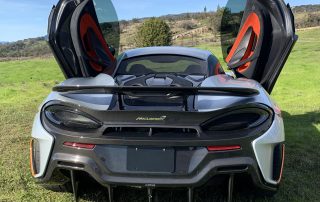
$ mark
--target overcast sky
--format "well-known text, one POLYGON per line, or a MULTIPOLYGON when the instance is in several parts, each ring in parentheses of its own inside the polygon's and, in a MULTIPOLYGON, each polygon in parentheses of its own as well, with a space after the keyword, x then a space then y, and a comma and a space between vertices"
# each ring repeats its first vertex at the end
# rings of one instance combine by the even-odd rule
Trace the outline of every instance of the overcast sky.
MULTIPOLYGON (((46 35, 47 27, 47 20, 52 6, 58 2, 58 0, 0 0, 0 41, 14 41, 27 38, 42 36, 46 35)), ((212 10, 216 9, 218 4, 223 7, 226 4, 227 0, 112 0, 116 9, 119 19, 128 19, 163 15, 170 14, 177 14, 187 12, 203 11, 204 7, 206 6, 208 10, 212 10)), ((320 0, 285 0, 293 6, 308 4, 320 4, 320 0)), ((97 1, 111 1, 109 0, 94 0, 97 1)))

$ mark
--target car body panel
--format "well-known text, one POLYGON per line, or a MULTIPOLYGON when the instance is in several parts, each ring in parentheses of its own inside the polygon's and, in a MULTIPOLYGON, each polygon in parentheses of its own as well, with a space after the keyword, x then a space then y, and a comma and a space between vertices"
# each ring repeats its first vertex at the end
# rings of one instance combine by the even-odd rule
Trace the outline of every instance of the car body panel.
POLYGON ((197 58, 202 60, 206 60, 213 54, 209 51, 206 51, 201 49, 193 48, 179 47, 175 47, 171 46, 167 47, 163 46, 164 47, 152 47, 138 48, 126 51, 124 53, 123 59, 125 59, 142 56, 149 55, 179 55, 192 57, 197 58))
MULTIPOLYGON (((137 124, 142 124, 158 126, 175 127, 184 126, 193 127, 199 130, 199 124, 209 118, 201 118, 201 116, 206 116, 211 117, 210 113, 223 109, 231 109, 235 107, 252 103, 262 103, 272 108, 274 105, 269 96, 257 81, 244 79, 238 80, 226 75, 217 75, 206 79, 203 83, 203 86, 220 87, 228 87, 239 88, 243 87, 259 89, 259 94, 250 97, 228 96, 202 96, 200 95, 195 98, 198 112, 193 112, 194 116, 187 112, 150 111, 130 112, 122 111, 108 112, 110 109, 113 95, 109 94, 84 94, 64 93, 53 92, 48 97, 44 103, 43 108, 50 102, 67 103, 71 103, 83 111, 101 119, 99 114, 93 114, 90 111, 94 110, 101 114, 106 114, 108 121, 103 121, 113 125, 133 126, 137 124), (151 123, 148 121, 135 121, 136 117, 140 116, 153 117, 161 116, 158 114, 163 114, 169 119, 166 122, 158 121, 151 123), (182 116, 178 113, 183 113, 188 115, 184 117, 193 117, 190 121, 184 119, 170 123, 171 117, 176 116, 182 116), (97 103, 97 99, 103 100, 105 104, 97 103), (196 121, 199 114, 199 122, 196 121)), ((92 143, 98 143, 106 145, 133 145, 138 145, 159 146, 163 145, 171 147, 180 146, 178 147, 196 146, 206 146, 220 144, 219 141, 224 141, 225 138, 215 138, 211 140, 207 139, 197 141, 185 139, 170 142, 152 139, 148 140, 137 139, 119 140, 110 138, 108 139, 95 139, 84 137, 85 134, 69 132, 65 141, 76 140, 81 137, 78 141, 84 142, 89 141, 92 143)), ((75 78, 64 81, 60 86, 71 85, 86 86, 90 85, 95 86, 98 80, 102 80, 101 85, 111 86, 115 83, 110 76, 103 74, 93 78, 75 78)), ((283 131, 279 130, 281 123, 276 122, 271 128, 276 129, 270 129, 275 137, 280 137, 271 143, 264 146, 269 151, 269 155, 275 143, 283 142, 283 131)), ((263 173, 267 172, 264 176, 266 181, 273 184, 275 182, 269 179, 271 170, 266 169, 266 164, 260 163, 263 173)), ((256 158, 261 160, 266 154, 258 149, 255 149, 256 158)), ((252 139, 249 143, 253 142, 253 147, 256 148, 258 144, 262 144, 262 140, 258 140, 252 139)), ((268 139, 270 132, 266 132, 260 139, 268 139)), ((120 155, 116 158, 120 161, 122 157, 120 155)), ((51 135, 56 132, 50 131, 51 135)), ((61 140, 56 144, 61 144, 61 140)), ((41 120, 37 121, 41 124, 41 120)), ((49 161, 49 153, 48 155, 48 163, 49 161)), ((200 149, 199 152, 204 150, 200 149)))
POLYGON ((260 168, 263 176, 266 181, 267 182, 273 184, 277 184, 279 183, 278 179, 274 180, 272 177, 273 157, 274 147, 280 143, 281 143, 285 141, 285 135, 283 123, 283 119, 281 117, 277 116, 276 117, 272 127, 262 136, 253 141, 252 144, 260 168))
MULTIPOLYGON (((266 0, 252 1, 248 0, 242 15, 242 20, 236 40, 225 58, 229 68, 233 70, 238 77, 243 77, 252 79, 258 81, 265 88, 268 93, 271 93, 281 71, 294 45, 298 38, 295 32, 294 21, 294 17, 292 12, 290 6, 285 4, 284 0, 266 0)), ((231 0, 226 4, 232 7, 228 9, 233 9, 236 0, 231 0)), ((229 13, 225 12, 222 20, 227 20, 229 13)), ((222 28, 221 32, 222 34, 227 31, 222 28)), ((222 35, 222 46, 224 46, 224 40, 222 35)))
MULTIPOLYGON (((80 1, 74 0, 60 0, 57 5, 53 7, 49 18, 48 33, 48 42, 60 67, 66 78, 95 76, 102 72, 112 74, 116 64, 116 59, 112 54, 109 45, 105 40, 96 13, 93 1, 91 0, 84 0, 80 1)), ((119 22, 112 23, 108 22, 104 22, 105 26, 109 25, 119 32, 119 22)), ((112 6, 108 10, 115 12, 112 6)))
POLYGON ((50 157, 52 149, 54 145, 54 137, 46 131, 43 127, 41 122, 40 113, 37 113, 35 117, 32 129, 32 138, 36 139, 38 141, 39 145, 40 165, 39 170, 34 177, 41 177, 45 174, 47 166, 50 160, 50 157))

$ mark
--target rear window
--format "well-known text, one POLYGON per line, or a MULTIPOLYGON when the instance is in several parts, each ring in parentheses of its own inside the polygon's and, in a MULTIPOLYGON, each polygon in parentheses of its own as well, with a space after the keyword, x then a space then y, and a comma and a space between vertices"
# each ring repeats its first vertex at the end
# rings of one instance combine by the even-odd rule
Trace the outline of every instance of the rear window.
POLYGON ((179 75, 206 75, 208 70, 207 69, 207 65, 205 61, 200 59, 190 57, 174 55, 153 55, 151 56, 145 56, 132 58, 124 60, 120 63, 117 73, 117 75, 133 75, 138 76, 152 74, 156 74, 175 73, 179 75))

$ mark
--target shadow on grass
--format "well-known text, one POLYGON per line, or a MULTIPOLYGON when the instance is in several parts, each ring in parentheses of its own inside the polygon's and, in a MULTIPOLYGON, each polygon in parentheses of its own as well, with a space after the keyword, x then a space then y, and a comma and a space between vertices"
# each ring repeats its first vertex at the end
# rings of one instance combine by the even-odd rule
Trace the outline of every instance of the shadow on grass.
POLYGON ((320 111, 308 112, 304 114, 292 115, 287 112, 283 113, 286 135, 286 152, 285 165, 282 185, 279 193, 276 198, 282 201, 319 201, 320 197, 319 186, 320 188, 320 154, 319 150, 320 142, 320 111))
MULTIPOLYGON (((319 181, 320 181, 318 172, 320 169, 318 148, 320 144, 320 133, 316 126, 320 121, 320 111, 298 115, 291 115, 287 112, 283 112, 286 134, 286 152, 285 169, 282 184, 278 193, 273 197, 264 198, 266 197, 257 196, 254 188, 252 185, 251 180, 235 179, 235 192, 234 201, 315 201, 320 198, 320 193, 315 191, 320 187, 319 181)), ((199 202, 226 201, 227 187, 226 179, 220 179, 219 183, 201 188, 196 190, 195 195, 195 201, 199 202)), ((115 189, 115 201, 120 202, 143 202, 148 201, 146 188, 139 189, 131 188, 119 187, 115 189)), ((87 201, 108 201, 107 189, 95 184, 86 184, 81 186, 80 191, 80 199, 87 201)), ((164 202, 183 202, 187 201, 187 191, 182 189, 176 190, 157 190, 155 194, 155 201, 164 202)))

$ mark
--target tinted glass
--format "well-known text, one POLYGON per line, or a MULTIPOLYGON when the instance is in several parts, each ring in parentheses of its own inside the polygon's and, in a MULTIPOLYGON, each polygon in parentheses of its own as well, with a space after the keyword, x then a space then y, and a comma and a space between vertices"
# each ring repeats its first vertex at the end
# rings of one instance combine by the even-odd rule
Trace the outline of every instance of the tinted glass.
POLYGON ((175 73, 183 75, 189 75, 193 74, 198 75, 207 75, 207 66, 205 61, 198 59, 189 57, 170 55, 154 55, 152 56, 137 57, 135 58, 129 59, 122 61, 119 67, 118 71, 118 75, 134 75, 138 76, 141 75, 165 73, 175 73))
POLYGON ((100 26, 101 29, 104 37, 106 41, 109 46, 114 48, 116 52, 117 56, 119 52, 120 40, 120 29, 119 22, 116 10, 115 9, 111 0, 93 0, 96 12, 100 26))
POLYGON ((247 0, 229 0, 224 9, 223 10, 223 14, 221 20, 221 27, 220 31, 221 39, 221 45, 223 57, 225 60, 228 55, 228 53, 234 43, 239 31, 240 25, 241 27, 244 12, 247 2, 247 0))

